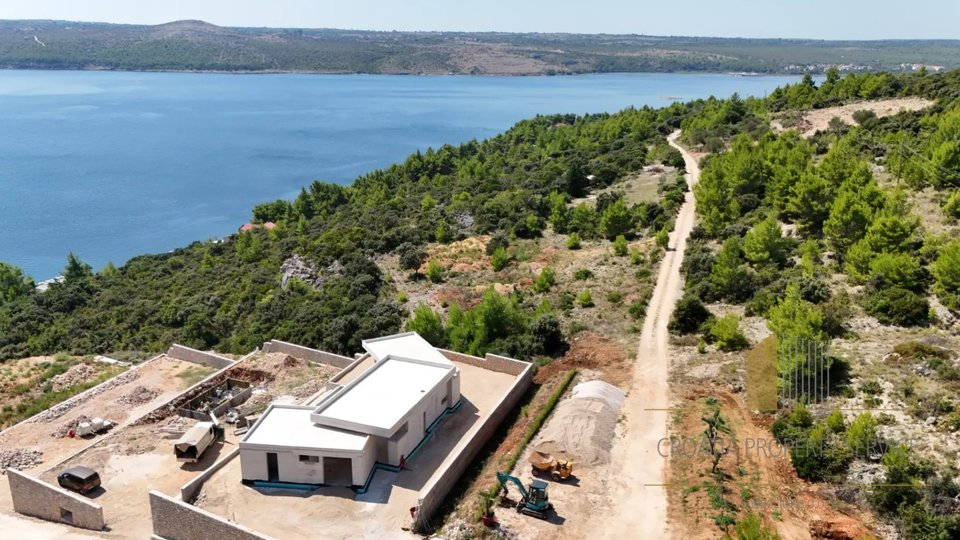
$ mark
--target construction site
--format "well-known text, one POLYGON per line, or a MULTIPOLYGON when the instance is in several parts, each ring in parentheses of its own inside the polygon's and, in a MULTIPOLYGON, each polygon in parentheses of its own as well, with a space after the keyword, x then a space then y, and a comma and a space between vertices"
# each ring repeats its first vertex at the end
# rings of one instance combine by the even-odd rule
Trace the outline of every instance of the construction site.
POLYGON ((206 538, 354 538, 360 536, 388 536, 429 530, 451 491, 532 385, 532 364, 490 354, 480 358, 434 348, 414 332, 363 341, 364 351, 352 358, 273 340, 238 360, 175 345, 168 351, 0 433, 7 489, 0 489, 0 533, 44 537, 161 538, 183 540, 206 538), (68 479, 79 471, 86 471, 80 481, 68 479))

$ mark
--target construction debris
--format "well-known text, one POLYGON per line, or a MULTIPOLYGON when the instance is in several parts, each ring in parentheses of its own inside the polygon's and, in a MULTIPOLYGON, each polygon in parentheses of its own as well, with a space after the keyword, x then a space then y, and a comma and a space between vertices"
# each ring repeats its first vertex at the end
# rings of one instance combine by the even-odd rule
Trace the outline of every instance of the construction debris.
POLYGON ((42 452, 34 449, 16 448, 0 448, 0 474, 5 474, 7 468, 12 468, 22 470, 28 469, 42 463, 42 452))
POLYGON ((39 414, 33 418, 32 422, 40 422, 45 423, 53 421, 61 417, 70 410, 93 397, 113 388, 127 384, 135 380, 139 377, 139 371, 134 369, 127 371, 88 391, 77 395, 39 414))
POLYGON ((59 375, 54 376, 51 380, 53 391, 59 391, 72 386, 90 381, 98 375, 97 369, 85 363, 80 363, 71 367, 65 372, 59 375))
POLYGON ((160 394, 159 390, 143 386, 137 386, 128 393, 117 400, 118 403, 135 406, 142 405, 151 401, 160 394))

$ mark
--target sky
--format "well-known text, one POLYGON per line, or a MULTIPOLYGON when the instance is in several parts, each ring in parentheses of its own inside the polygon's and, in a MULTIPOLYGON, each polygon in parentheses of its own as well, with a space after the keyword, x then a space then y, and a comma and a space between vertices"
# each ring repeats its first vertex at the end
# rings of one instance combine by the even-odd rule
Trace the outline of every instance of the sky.
POLYGON ((250 26, 384 30, 430 30, 600 33, 734 37, 836 39, 960 39, 960 0, 751 0, 503 0, 88 0, 0 0, 0 19, 47 19, 144 24, 155 24, 184 19, 198 19, 222 26, 250 26))

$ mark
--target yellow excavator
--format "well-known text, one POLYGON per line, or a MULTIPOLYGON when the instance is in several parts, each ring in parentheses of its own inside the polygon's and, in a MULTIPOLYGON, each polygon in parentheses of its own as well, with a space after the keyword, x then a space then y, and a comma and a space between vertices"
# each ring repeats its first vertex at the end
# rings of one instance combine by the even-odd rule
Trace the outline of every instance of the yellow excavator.
POLYGON ((531 453, 528 460, 532 467, 531 472, 535 477, 539 477, 543 474, 549 474, 554 481, 563 481, 568 479, 571 475, 573 470, 574 462, 569 459, 560 459, 544 451, 535 449, 531 453))

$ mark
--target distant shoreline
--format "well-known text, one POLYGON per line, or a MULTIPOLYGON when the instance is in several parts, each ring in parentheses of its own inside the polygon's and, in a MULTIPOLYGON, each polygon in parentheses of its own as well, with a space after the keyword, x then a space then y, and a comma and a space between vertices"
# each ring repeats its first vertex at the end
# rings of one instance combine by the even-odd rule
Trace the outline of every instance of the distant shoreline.
POLYGON ((415 77, 450 77, 454 76, 477 77, 573 77, 589 75, 661 74, 682 75, 719 75, 743 77, 770 77, 812 75, 823 75, 825 71, 815 72, 751 72, 702 70, 686 71, 591 71, 571 73, 541 73, 537 72, 517 73, 473 73, 451 72, 447 73, 433 72, 408 73, 392 72, 364 72, 305 70, 196 70, 174 69, 127 69, 105 68, 57 68, 35 67, 0 66, 0 71, 76 72, 158 73, 187 74, 246 75, 345 75, 415 77))
POLYGON ((595 34, 475 32, 390 32, 326 29, 236 28, 215 26, 201 21, 178 21, 157 25, 126 25, 34 20, 0 20, 0 48, 4 67, 14 69, 53 69, 244 74, 298 73, 303 74, 349 74, 530 76, 611 73, 696 73, 794 75, 823 73, 832 66, 843 72, 911 72, 925 66, 931 71, 960 67, 960 40, 893 40, 843 41, 595 34))

